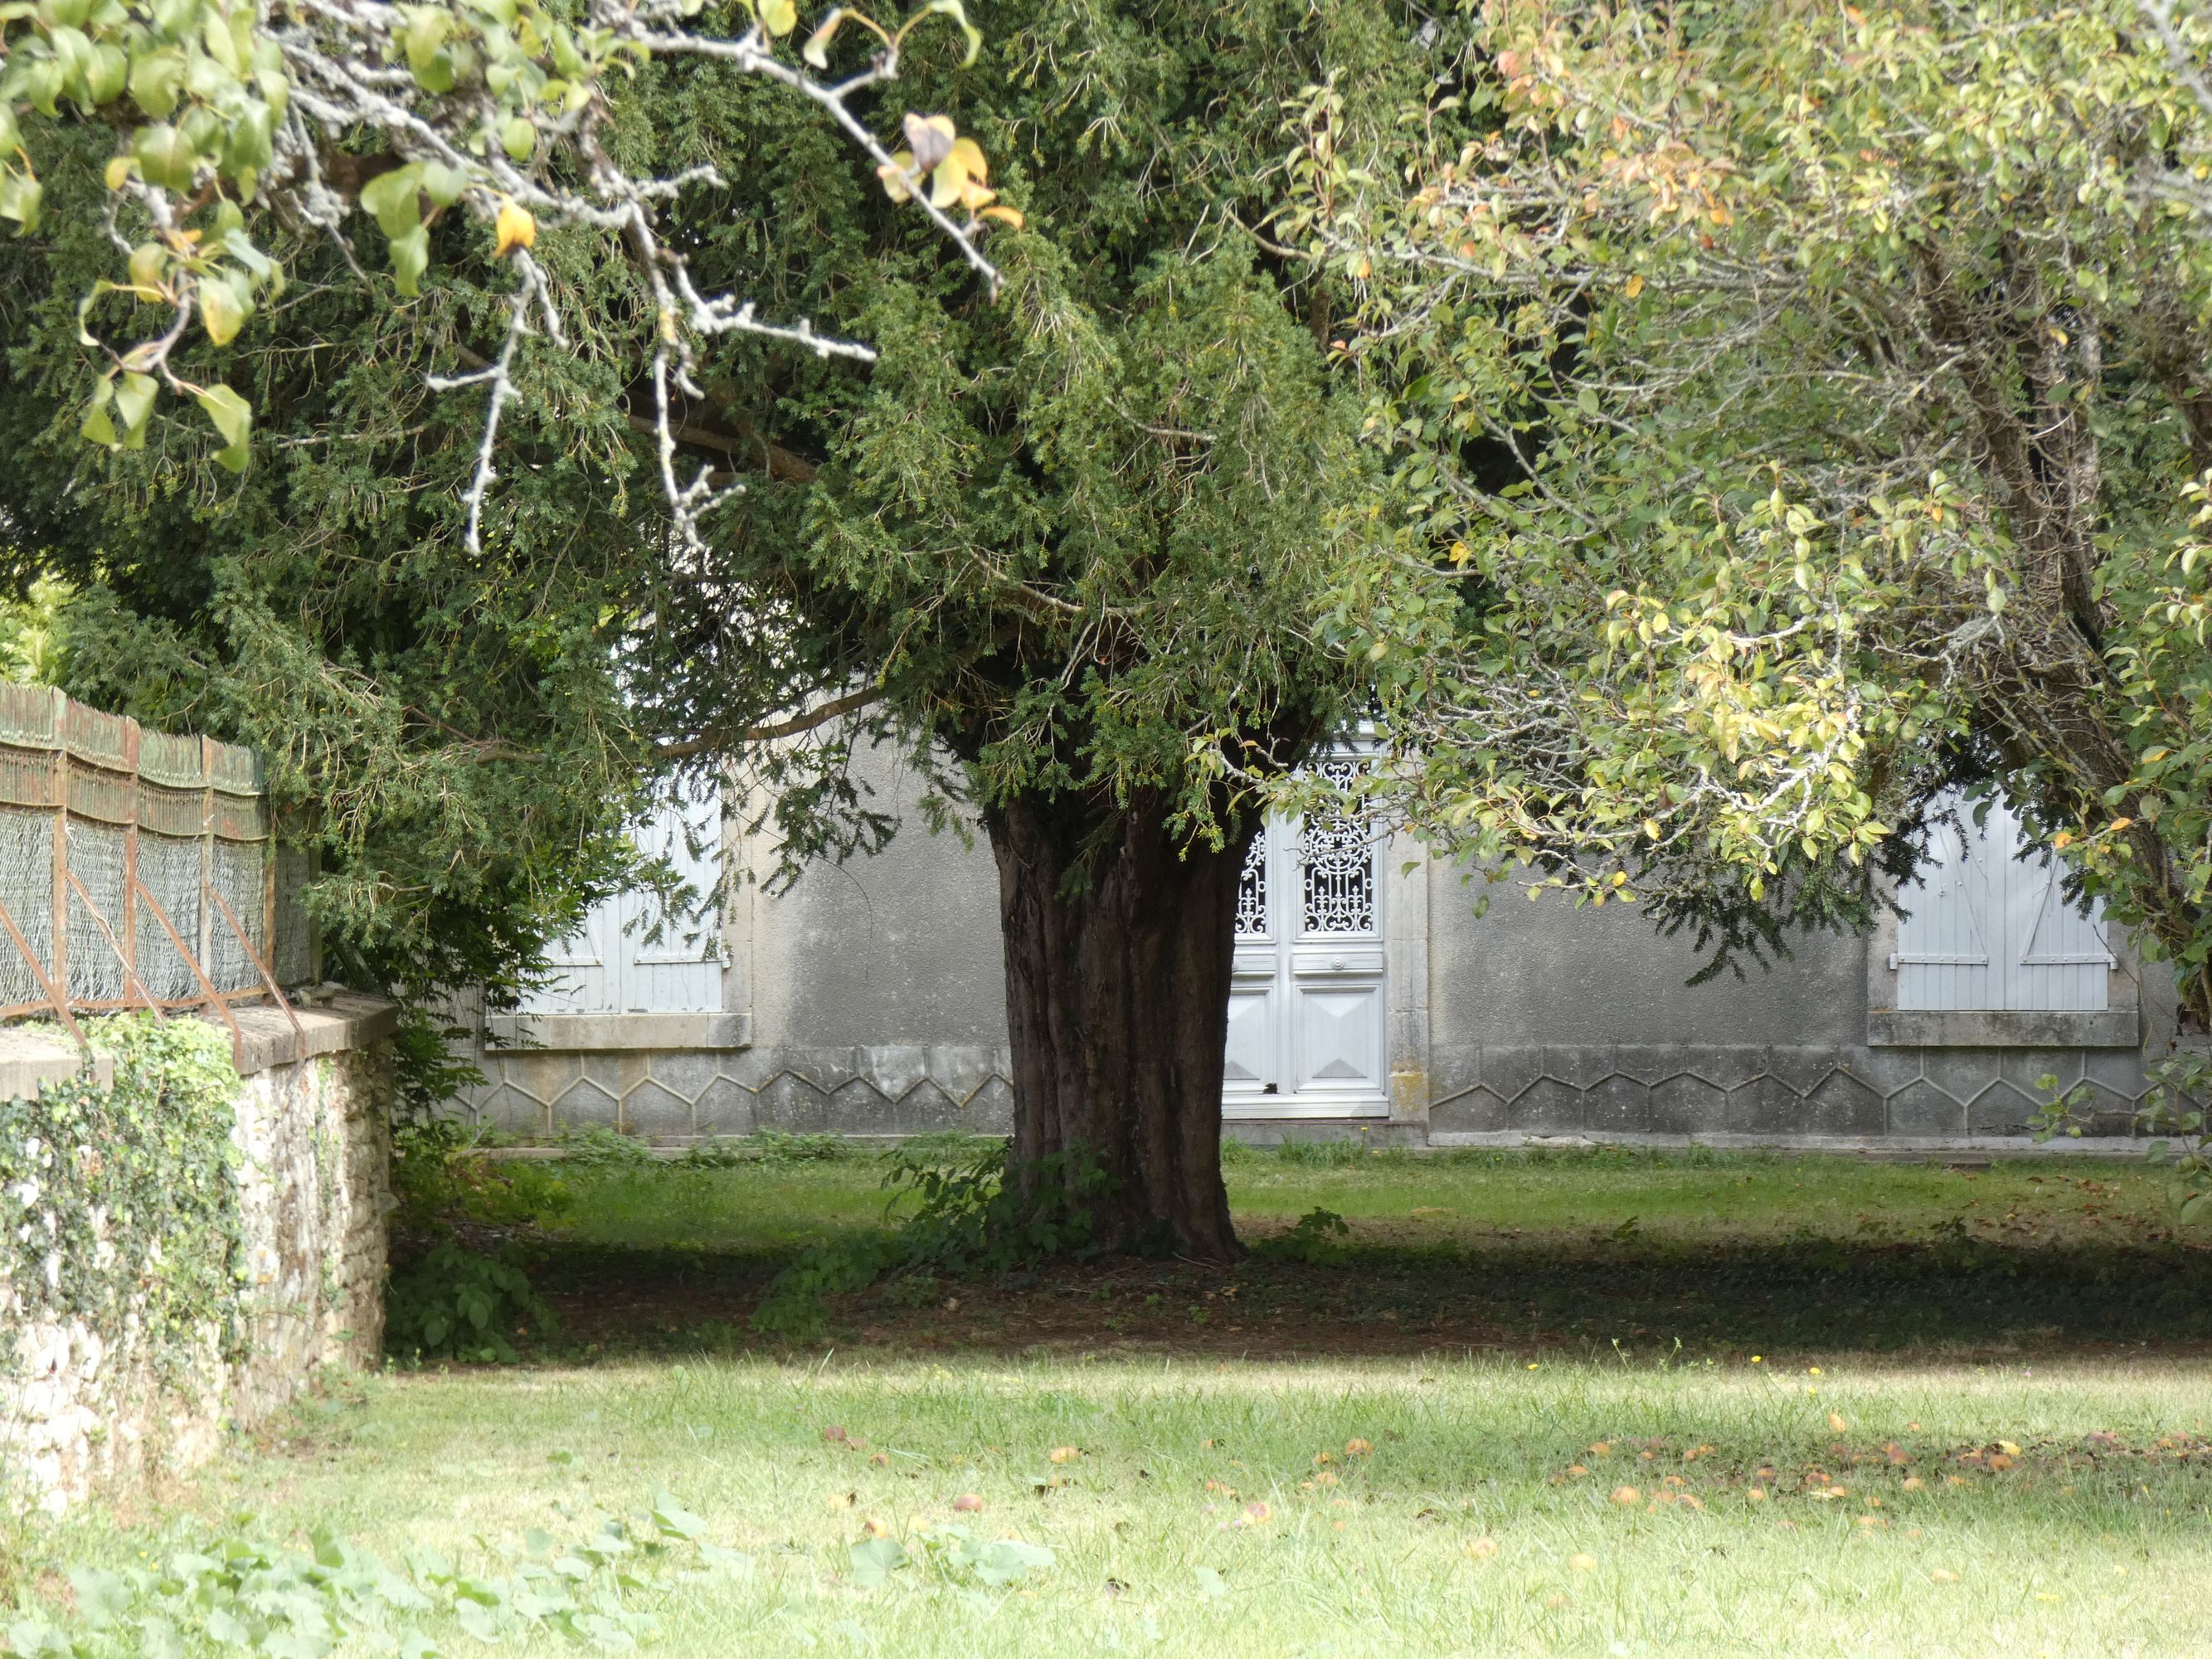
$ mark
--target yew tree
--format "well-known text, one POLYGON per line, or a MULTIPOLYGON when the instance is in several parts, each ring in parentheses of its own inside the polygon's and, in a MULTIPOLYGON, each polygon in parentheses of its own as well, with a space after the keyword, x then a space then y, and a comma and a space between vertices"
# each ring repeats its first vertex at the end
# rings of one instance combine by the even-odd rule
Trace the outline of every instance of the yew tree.
MULTIPOLYGON (((869 744, 900 748, 939 785, 930 805, 980 824, 999 866, 1016 1105, 1011 1180, 1043 1210, 1084 1193, 1095 1242, 1224 1257, 1236 1249, 1218 1170, 1220 1093, 1237 876, 1266 802, 1363 702, 1367 656, 1343 651, 1333 599, 1377 544, 1373 459, 1328 372, 1338 279, 1271 237, 1289 171, 1285 103, 1334 73, 1344 82, 1337 143, 1373 149, 1430 70, 1400 15, 1372 0, 1215 6, 1018 0, 965 18, 927 15, 890 51, 864 27, 778 9, 683 21, 714 48, 635 50, 596 78, 588 141, 420 155, 404 131, 359 124, 304 141, 319 179, 358 180, 342 225, 245 203, 242 240, 283 278, 242 285, 252 310, 168 340, 156 365, 119 361, 106 308, 155 302, 96 288, 122 255, 101 222, 118 178, 114 125, 58 118, 34 132, 44 221, 5 254, 6 426, 20 462, 3 487, 19 575, 68 575, 71 684, 107 702, 258 742, 325 844, 325 914, 395 983, 514 974, 621 870, 619 826, 655 776, 734 770, 793 861, 873 846, 887 831, 850 763, 869 744), (178 397, 144 408, 133 374, 237 387, 252 428, 210 430, 178 397), (600 210, 607 177, 636 181, 633 216, 600 210)), ((222 212, 212 161, 195 212, 222 212)))

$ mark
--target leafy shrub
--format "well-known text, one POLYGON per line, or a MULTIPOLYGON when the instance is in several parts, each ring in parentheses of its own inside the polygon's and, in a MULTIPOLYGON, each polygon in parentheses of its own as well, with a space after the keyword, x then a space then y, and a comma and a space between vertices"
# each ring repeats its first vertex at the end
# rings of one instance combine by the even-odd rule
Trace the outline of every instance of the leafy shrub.
POLYGON ((1350 1233, 1348 1223, 1339 1214, 1318 1207, 1304 1215, 1286 1236, 1255 1245, 1255 1253, 1274 1258, 1322 1266, 1341 1266, 1350 1256, 1345 1243, 1350 1233))
POLYGON ((890 1235, 811 1247, 772 1282, 752 1321, 755 1329, 800 1340, 817 1335, 827 1322, 823 1297, 865 1289, 888 1271, 957 1274, 1011 1271, 1060 1255, 1081 1258, 1090 1254, 1095 1218, 1090 1201, 1110 1191, 1111 1178, 1078 1148, 1036 1161, 1028 1183, 1006 1184, 1010 1150, 1002 1141, 969 1142, 948 1160, 937 1144, 904 1146, 893 1154, 883 1185, 896 1197, 909 1191, 920 1200, 912 1214, 890 1235))
POLYGON ((637 1168, 653 1167, 662 1162, 647 1143, 602 1124, 590 1124, 564 1131, 557 1141, 568 1163, 576 1166, 637 1168))
POLYGON ((512 1363, 518 1358, 512 1339, 532 1333, 550 1334, 557 1327, 554 1314, 538 1295, 511 1251, 490 1255, 447 1239, 412 1266, 393 1274, 386 1291, 386 1346, 406 1358, 447 1358, 478 1362, 512 1363))
POLYGON ((766 1127, 740 1138, 715 1137, 699 1142, 688 1150, 679 1163, 689 1168, 724 1169, 750 1165, 780 1166, 808 1162, 837 1162, 853 1156, 852 1144, 842 1135, 832 1133, 798 1133, 766 1127))
POLYGON ((443 1127, 427 1124, 404 1127, 395 1132, 392 1171, 397 1207, 393 1224, 402 1232, 447 1233, 457 1220, 502 1228, 558 1218, 574 1205, 574 1193, 555 1169, 543 1160, 487 1158, 473 1136, 443 1127))

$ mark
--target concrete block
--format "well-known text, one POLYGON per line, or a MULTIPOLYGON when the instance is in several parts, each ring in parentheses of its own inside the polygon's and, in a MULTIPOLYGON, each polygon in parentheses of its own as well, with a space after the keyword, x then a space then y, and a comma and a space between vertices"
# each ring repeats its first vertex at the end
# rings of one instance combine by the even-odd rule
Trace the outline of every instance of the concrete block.
POLYGON ((1649 1132, 1654 1090, 1631 1076, 1615 1073, 1597 1082, 1582 1092, 1579 1123, 1575 1126, 1599 1136, 1649 1132))
POLYGON ((509 1056, 494 1063, 507 1083, 541 1103, 552 1103, 582 1074, 580 1059, 574 1054, 524 1054, 509 1056))
POLYGON ((548 1104, 511 1085, 501 1085, 484 1092, 474 1109, 479 1120, 504 1133, 532 1139, 543 1139, 550 1133, 550 1112, 548 1104))
POLYGON ((2000 1076, 2003 1051, 1992 1049, 1929 1049, 1923 1054, 1923 1075, 1928 1081, 1963 1105, 1977 1098, 2000 1076))
POLYGON ((1621 1074, 1647 1085, 1659 1084, 1687 1070, 1687 1050, 1679 1045, 1618 1045, 1613 1050, 1614 1068, 1621 1074))
POLYGON ((1886 1097, 1902 1090, 1921 1077, 1921 1051, 1912 1048, 1885 1048, 1857 1045, 1838 1050, 1839 1066, 1844 1073, 1886 1097))
POLYGON ((2039 1079, 2047 1074, 2057 1077, 2062 1090, 2071 1087, 2085 1076, 2085 1052, 2078 1048, 2035 1048, 2007 1049, 2000 1056, 1999 1076, 2029 1096, 2040 1097, 2039 1079))
POLYGON ((918 1045, 880 1045, 860 1049, 861 1077, 874 1086, 887 1101, 896 1101, 909 1092, 927 1076, 927 1049, 918 1045))
POLYGON ((1730 1091, 1768 1073, 1768 1051, 1764 1046, 1686 1044, 1674 1050, 1679 1057, 1676 1073, 1696 1077, 1723 1091, 1730 1091))
POLYGON ((961 1121, 956 1126, 973 1133, 1011 1133, 1013 1123, 1013 1097, 1011 1085, 1004 1075, 994 1075, 981 1085, 969 1098, 963 1108, 961 1121))
POLYGON ((829 1105, 829 1097, 809 1080, 787 1071, 772 1079, 754 1097, 754 1119, 758 1127, 809 1133, 860 1127, 835 1121, 829 1105))
POLYGON ((579 1079, 552 1105, 550 1120, 554 1131, 599 1125, 612 1128, 619 1127, 620 1119, 618 1098, 589 1079, 579 1079))

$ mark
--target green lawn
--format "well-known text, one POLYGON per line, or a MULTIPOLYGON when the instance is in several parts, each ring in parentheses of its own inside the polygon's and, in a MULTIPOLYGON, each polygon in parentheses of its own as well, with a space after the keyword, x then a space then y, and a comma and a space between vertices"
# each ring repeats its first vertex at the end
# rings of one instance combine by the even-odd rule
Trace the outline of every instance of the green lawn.
MULTIPOLYGON (((824 1343, 774 1347, 744 1332, 747 1298, 799 1243, 880 1222, 872 1161, 717 1171, 577 1171, 563 1223, 533 1233, 571 1333, 520 1367, 404 1373, 337 1387, 267 1439, 168 1498, 188 1517, 254 1509, 272 1536, 329 1525, 394 1561, 428 1545, 483 1563, 647 1509, 664 1488, 744 1559, 699 1571, 682 1550, 623 1595, 660 1620, 653 1650, 674 1655, 2179 1655, 2212 1652, 2212 1366, 2201 1358, 2205 1254, 2167 1236, 2164 1183, 2137 1167, 2035 1164, 1965 1170, 1782 1158, 1483 1156, 1331 1163, 1248 1155, 1231 1172, 1239 1221, 1257 1237, 1322 1205, 1353 1223, 1346 1263, 1127 1264, 868 1291, 839 1303, 824 1343), (960 1564, 951 1528, 1044 1547, 1051 1562, 1001 1584, 960 1564)), ((45 1560, 159 1558, 161 1517, 83 1518, 33 1541, 45 1560)), ((446 1653, 497 1651, 433 1620, 446 1653)), ((526 1634, 505 1651, 562 1650, 526 1634)))

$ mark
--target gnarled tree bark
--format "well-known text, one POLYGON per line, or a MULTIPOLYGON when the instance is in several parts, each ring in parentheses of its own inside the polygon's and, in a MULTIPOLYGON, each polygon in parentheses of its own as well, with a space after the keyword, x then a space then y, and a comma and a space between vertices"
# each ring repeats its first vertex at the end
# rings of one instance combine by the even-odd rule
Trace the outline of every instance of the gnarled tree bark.
POLYGON ((1093 1162, 1111 1180, 1111 1190, 1091 1197, 1095 1243, 1116 1251, 1168 1247, 1197 1260, 1229 1261, 1238 1254, 1220 1170, 1220 1125, 1227 1012, 1239 872, 1255 823, 1248 823, 1218 850, 1170 836, 1166 804, 1155 795, 1114 805, 1072 795, 1024 795, 982 814, 999 871, 1015 1113, 1009 1177, 1030 1198, 1048 1199, 1047 1182, 1068 1182, 1079 1161, 1093 1162), (1061 1152, 1076 1154, 1057 1170, 1040 1163, 1061 1152))

